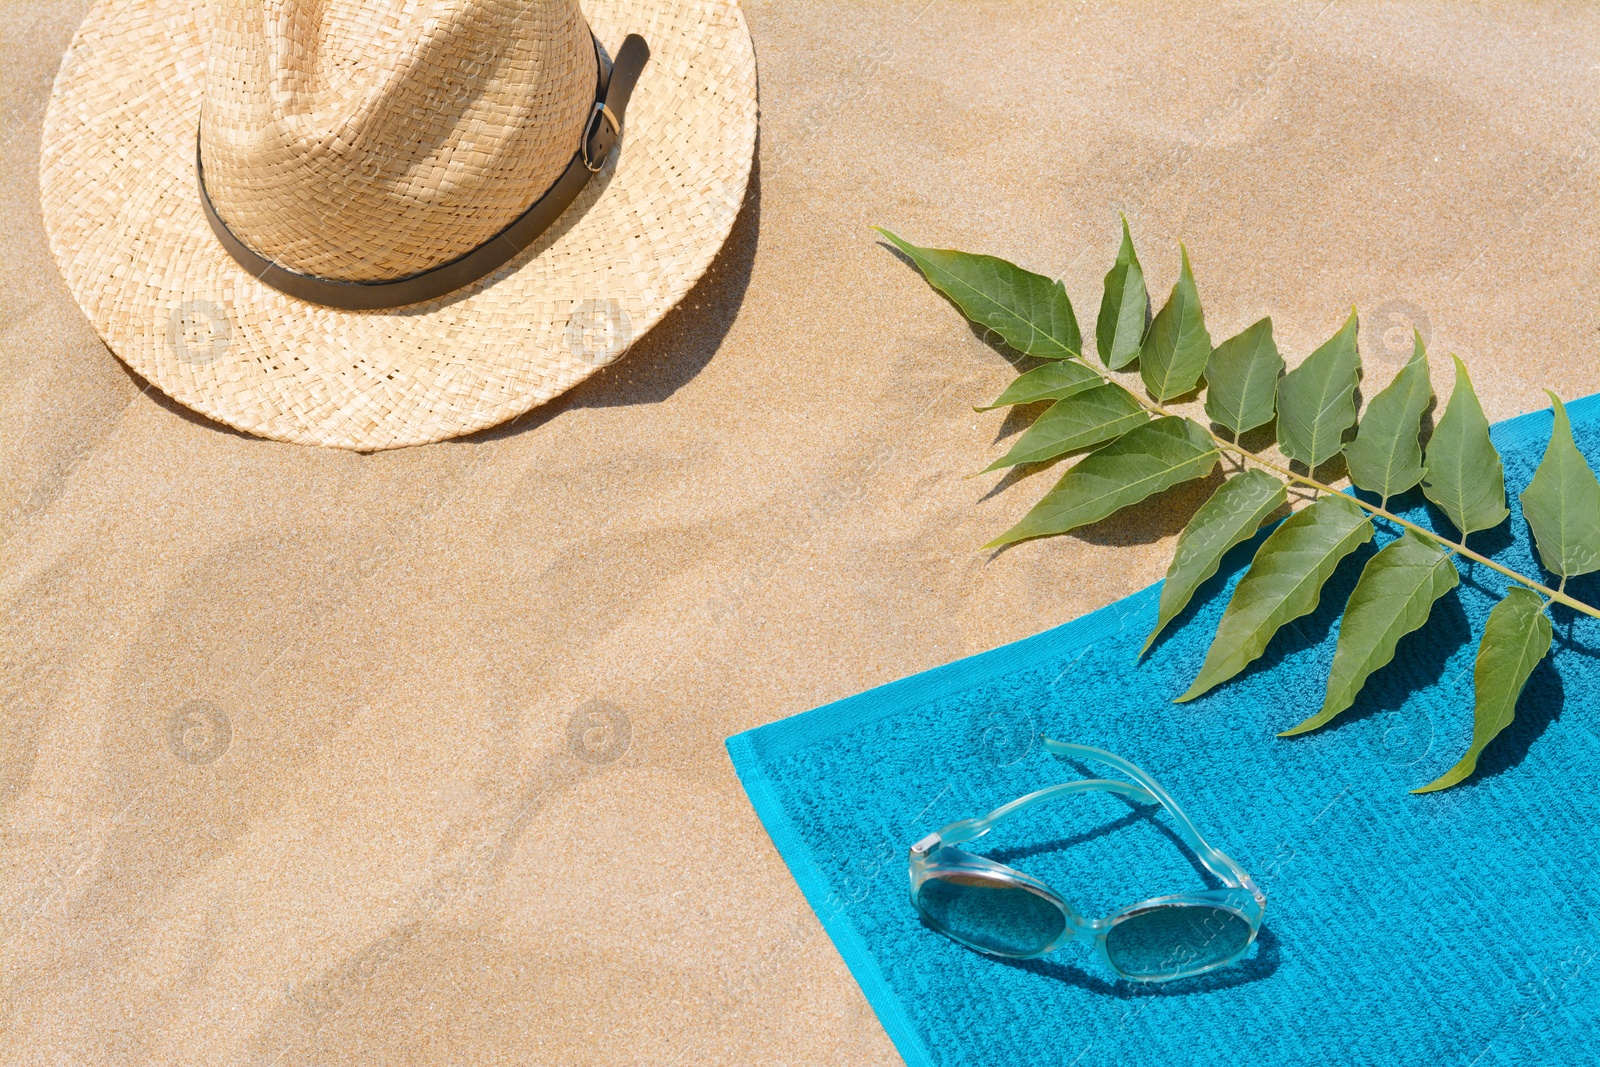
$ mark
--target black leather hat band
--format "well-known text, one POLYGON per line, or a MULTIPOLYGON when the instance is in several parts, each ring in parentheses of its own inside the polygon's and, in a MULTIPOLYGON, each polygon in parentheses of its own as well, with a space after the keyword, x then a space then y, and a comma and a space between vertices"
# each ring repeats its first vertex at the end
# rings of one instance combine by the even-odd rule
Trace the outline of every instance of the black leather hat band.
POLYGON ((347 310, 377 310, 397 307, 441 297, 487 276, 531 245, 551 226, 607 161, 620 135, 628 100, 650 54, 645 40, 637 34, 629 34, 618 51, 608 78, 596 56, 600 71, 595 103, 588 116, 579 148, 560 177, 525 212, 489 240, 452 261, 409 276, 382 281, 355 282, 326 279, 291 271, 258 254, 230 231, 217 212, 207 193, 198 136, 196 150, 196 169, 202 207, 211 228, 229 255, 253 277, 292 297, 330 307, 347 310))

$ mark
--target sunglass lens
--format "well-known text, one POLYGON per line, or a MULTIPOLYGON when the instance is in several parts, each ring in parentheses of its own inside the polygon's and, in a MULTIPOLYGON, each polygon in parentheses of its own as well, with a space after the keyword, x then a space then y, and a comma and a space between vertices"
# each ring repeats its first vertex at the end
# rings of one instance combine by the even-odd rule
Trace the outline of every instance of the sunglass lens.
POLYGON ((1157 907, 1135 913, 1118 922, 1107 935, 1106 948, 1111 962, 1126 975, 1143 980, 1165 980, 1199 972, 1226 962, 1240 955, 1249 945, 1253 936, 1250 925, 1244 918, 1226 909, 1188 905, 1157 907))
POLYGON ((987 952, 1007 956, 1028 956, 1040 953, 1065 930, 1065 916, 1056 904, 1032 891, 1003 880, 965 873, 957 875, 934 875, 922 884, 918 897, 919 909, 934 925, 967 944, 987 952))

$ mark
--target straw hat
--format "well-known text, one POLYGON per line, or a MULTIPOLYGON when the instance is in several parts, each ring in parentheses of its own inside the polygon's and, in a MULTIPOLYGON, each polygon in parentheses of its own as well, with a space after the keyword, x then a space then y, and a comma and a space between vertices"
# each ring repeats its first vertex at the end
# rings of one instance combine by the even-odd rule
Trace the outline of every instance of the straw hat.
POLYGON ((497 424, 555 396, 617 357, 694 286, 729 233, 745 193, 757 128, 756 64, 738 0, 213 0, 98 0, 75 37, 59 71, 42 133, 41 206, 52 249, 68 285, 107 345, 128 365, 180 403, 244 431, 281 440, 368 450, 435 441, 497 424))

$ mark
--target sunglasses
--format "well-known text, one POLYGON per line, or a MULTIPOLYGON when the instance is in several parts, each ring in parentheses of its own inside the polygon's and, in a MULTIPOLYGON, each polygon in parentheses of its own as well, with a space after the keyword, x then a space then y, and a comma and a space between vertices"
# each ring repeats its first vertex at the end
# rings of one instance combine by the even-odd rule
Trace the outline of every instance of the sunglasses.
POLYGON ((1267 898, 1235 861, 1206 842, 1192 821, 1154 779, 1130 762, 1103 750, 1043 738, 1044 748, 1054 754, 1080 758, 1111 766, 1133 780, 1087 779, 1051 786, 1008 803, 986 815, 954 822, 912 845, 909 860, 912 904, 929 927, 982 953, 1014 959, 1031 959, 1049 954, 1071 940, 1093 945, 1106 965, 1120 977, 1139 982, 1161 982, 1203 973, 1236 961, 1256 939, 1267 898), (1111 792, 1141 802, 1158 804, 1170 815, 1182 837, 1206 868, 1224 884, 1224 888, 1150 898, 1099 919, 1086 918, 1045 883, 1010 867, 954 847, 981 837, 1002 820, 1045 802, 1081 792, 1111 792))

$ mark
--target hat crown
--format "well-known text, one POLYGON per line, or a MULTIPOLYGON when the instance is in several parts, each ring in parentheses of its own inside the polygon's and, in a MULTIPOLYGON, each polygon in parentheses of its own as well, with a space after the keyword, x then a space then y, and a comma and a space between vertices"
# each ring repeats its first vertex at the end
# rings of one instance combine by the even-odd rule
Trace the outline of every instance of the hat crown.
POLYGON ((418 273, 462 256, 507 226, 555 181, 576 152, 594 98, 597 62, 588 26, 573 0, 219 0, 208 52, 200 136, 207 192, 227 227, 258 253, 300 273, 347 281, 379 281, 418 273))

